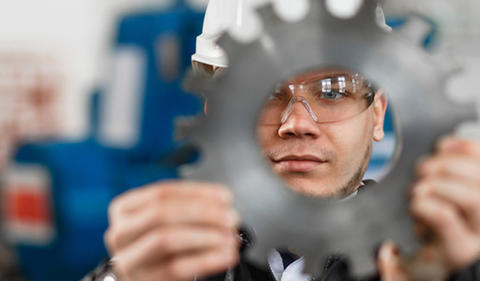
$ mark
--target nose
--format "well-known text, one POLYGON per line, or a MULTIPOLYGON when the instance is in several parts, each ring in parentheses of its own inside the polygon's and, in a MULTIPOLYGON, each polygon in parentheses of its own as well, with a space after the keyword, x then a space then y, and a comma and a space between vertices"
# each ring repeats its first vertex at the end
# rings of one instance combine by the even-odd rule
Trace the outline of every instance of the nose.
POLYGON ((320 129, 315 119, 313 118, 317 116, 312 115, 311 109, 309 109, 302 101, 298 100, 289 107, 290 111, 286 111, 282 119, 282 124, 278 130, 278 135, 282 138, 289 138, 293 137, 300 138, 317 138, 320 134, 320 129))

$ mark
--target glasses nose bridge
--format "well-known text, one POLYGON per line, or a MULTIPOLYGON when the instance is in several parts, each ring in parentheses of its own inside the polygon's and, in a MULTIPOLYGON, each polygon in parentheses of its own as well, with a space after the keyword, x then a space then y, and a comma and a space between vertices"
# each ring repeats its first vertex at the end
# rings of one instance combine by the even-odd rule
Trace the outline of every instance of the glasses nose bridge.
POLYGON ((302 96, 292 95, 292 97, 289 102, 286 109, 283 112, 281 118, 281 124, 283 124, 287 121, 291 114, 293 110, 294 105, 298 102, 300 102, 307 111, 312 119, 316 122, 319 120, 313 109, 306 98, 302 96))

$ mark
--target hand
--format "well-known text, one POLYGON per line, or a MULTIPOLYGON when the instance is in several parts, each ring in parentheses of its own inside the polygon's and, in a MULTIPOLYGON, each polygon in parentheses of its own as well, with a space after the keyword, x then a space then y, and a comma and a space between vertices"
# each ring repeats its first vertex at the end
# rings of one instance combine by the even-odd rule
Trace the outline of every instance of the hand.
POLYGON ((383 273, 385 281, 412 280, 422 280, 422 274, 429 275, 431 281, 434 273, 436 280, 445 280, 451 272, 469 266, 480 257, 480 142, 450 137, 439 142, 436 153, 432 156, 421 161, 417 168, 418 178, 412 190, 411 212, 418 222, 417 231, 422 236, 428 235, 429 239, 418 253, 408 261, 402 260, 393 244, 387 244, 380 250, 379 261, 379 270, 383 273), (431 272, 426 272, 425 268, 429 268, 431 272))
POLYGON ((224 271, 236 264, 239 258, 239 242, 236 229, 239 221, 237 213, 231 208, 232 194, 225 188, 216 184, 179 181, 160 183, 130 191, 116 198, 109 207, 109 221, 110 225, 105 235, 105 241, 113 260, 114 271, 118 275, 120 280, 135 281, 163 280, 174 281, 192 280, 196 277, 203 277, 224 271))

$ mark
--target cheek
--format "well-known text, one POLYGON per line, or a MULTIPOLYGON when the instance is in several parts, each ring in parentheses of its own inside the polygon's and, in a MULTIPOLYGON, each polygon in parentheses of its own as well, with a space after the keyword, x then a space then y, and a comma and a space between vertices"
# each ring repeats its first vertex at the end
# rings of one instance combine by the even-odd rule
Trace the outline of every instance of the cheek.
POLYGON ((262 149, 268 148, 272 143, 272 142, 275 138, 276 132, 276 130, 274 126, 258 126, 257 129, 256 134, 258 142, 262 149))
POLYGON ((372 141, 373 133, 373 121, 370 114, 361 114, 355 118, 330 125, 327 131, 330 136, 330 140, 337 153, 337 164, 348 170, 348 166, 357 167, 358 164, 364 160, 365 153, 365 149, 369 146, 372 141))

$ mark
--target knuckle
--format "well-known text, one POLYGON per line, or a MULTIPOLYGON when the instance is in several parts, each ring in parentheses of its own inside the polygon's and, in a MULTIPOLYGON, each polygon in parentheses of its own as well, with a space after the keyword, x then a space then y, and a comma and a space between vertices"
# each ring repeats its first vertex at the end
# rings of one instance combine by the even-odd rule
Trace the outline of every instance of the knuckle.
POLYGON ((111 239, 111 234, 112 236, 110 228, 106 230, 104 234, 103 239, 105 244, 108 249, 113 250, 111 239))
POLYGON ((120 213, 121 207, 121 198, 117 197, 111 201, 111 202, 108 208, 108 213, 110 220, 112 220, 120 213))
POLYGON ((467 198, 466 207, 469 211, 470 210, 475 213, 475 214, 480 213, 480 192, 471 192, 467 198))
POLYGON ((450 173, 450 169, 449 168, 451 164, 449 163, 448 159, 441 158, 434 162, 434 170, 437 174, 442 175, 448 174, 450 173))
POLYGON ((173 280, 180 280, 184 279, 184 275, 186 270, 181 265, 177 260, 173 260, 172 262, 168 263, 165 267, 165 272, 168 279, 173 280))
POLYGON ((416 197, 428 195, 431 191, 432 187, 432 179, 430 178, 425 178, 420 180, 414 185, 412 190, 414 195, 418 196, 416 197))
POLYGON ((123 214, 127 212, 127 207, 130 200, 133 193, 139 191, 133 190, 131 190, 117 196, 111 201, 108 207, 108 215, 110 220, 113 221, 117 220, 118 218, 122 217, 123 214))
POLYGON ((169 212, 167 207, 166 204, 157 204, 154 206, 152 206, 152 214, 157 222, 161 223, 165 223, 167 220, 169 216, 169 212))
POLYGON ((438 216, 436 220, 436 225, 441 228, 444 228, 451 227, 457 219, 454 211, 449 208, 438 209, 438 216))
POLYGON ((464 141, 460 143, 460 145, 465 152, 469 154, 472 154, 478 151, 478 144, 476 144, 473 142, 468 140, 464 140, 464 141))
POLYGON ((152 234, 153 240, 152 245, 153 243, 152 247, 155 251, 162 252, 166 250, 170 249, 175 241, 175 236, 172 235, 170 231, 161 230, 153 233, 152 234))
POLYGON ((109 228, 106 232, 104 236, 105 244, 106 242, 107 247, 113 251, 115 251, 119 249, 120 245, 121 236, 119 232, 109 228))
POLYGON ((114 267, 115 272, 122 276, 126 277, 127 279, 128 280, 133 277, 134 273, 133 272, 134 269, 130 266, 129 265, 130 263, 124 261, 124 260, 120 258, 115 260, 114 267))
POLYGON ((161 202, 166 199, 170 192, 171 194, 171 189, 165 184, 159 184, 152 187, 153 189, 154 187, 154 193, 155 199, 161 202))

